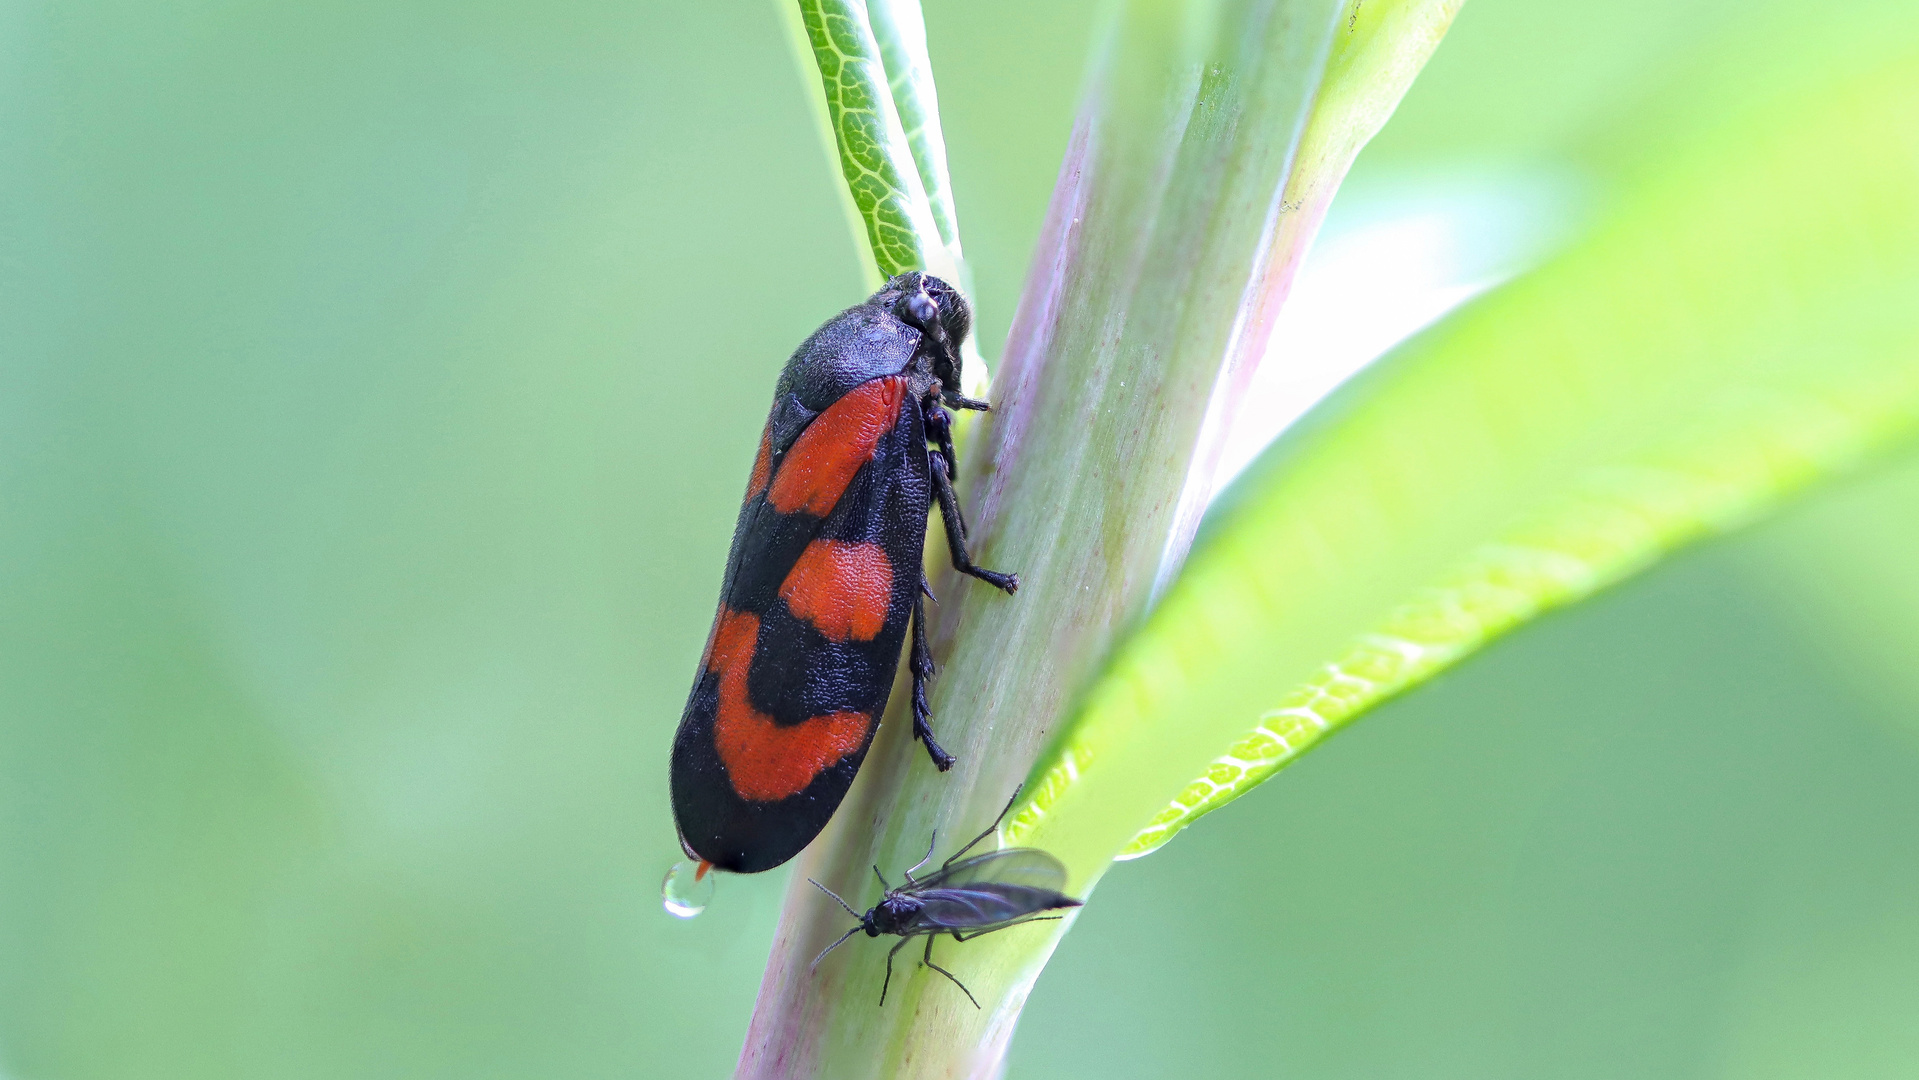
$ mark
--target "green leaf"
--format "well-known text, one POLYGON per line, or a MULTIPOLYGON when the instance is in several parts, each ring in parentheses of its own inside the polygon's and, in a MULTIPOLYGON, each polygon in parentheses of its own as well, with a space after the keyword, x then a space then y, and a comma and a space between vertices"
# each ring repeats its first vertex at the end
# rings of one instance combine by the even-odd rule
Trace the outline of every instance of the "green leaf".
POLYGON ((1371 706, 1428 678, 1506 630, 1635 572, 1678 545, 1738 525, 1790 492, 1912 432, 1919 418, 1919 66, 1909 54, 1866 74, 1818 83, 1704 128, 1653 139, 1665 153, 1630 171, 1604 223, 1557 262, 1484 298, 1401 350, 1320 411, 1318 424, 1289 438, 1140 633, 1126 643, 1039 770, 1033 799, 1009 833, 1060 854, 1079 874, 1096 875, 1109 858, 1143 855, 1201 816, 1249 790, 1371 706))
POLYGON ((960 247, 958 227, 923 16, 917 0, 868 0, 868 17, 888 78, 888 86, 940 241, 958 261, 960 247))
MULTIPOLYGON (((811 96, 824 138, 846 183, 842 191, 862 264, 870 268, 869 285, 909 270, 925 270, 956 284, 969 296, 974 292, 962 251, 922 13, 917 0, 779 0, 803 68, 818 72, 821 94, 811 96)), ((963 345, 962 372, 968 393, 984 394, 990 376, 975 339, 969 338, 963 345)), ((963 417, 959 435, 970 432, 971 421, 963 417)))
POLYGON ((872 12, 863 0, 793 0, 780 6, 796 23, 819 76, 827 130, 852 204, 856 234, 880 279, 920 268, 961 281, 956 215, 953 211, 923 23, 915 0, 881 0, 872 12))

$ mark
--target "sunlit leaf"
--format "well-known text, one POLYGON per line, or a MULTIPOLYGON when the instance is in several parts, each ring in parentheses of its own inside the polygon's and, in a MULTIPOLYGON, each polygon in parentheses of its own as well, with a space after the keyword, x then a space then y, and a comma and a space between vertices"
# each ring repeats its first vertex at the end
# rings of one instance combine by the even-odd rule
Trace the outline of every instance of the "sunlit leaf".
POLYGON ((1139 855, 1262 781, 1372 705, 1429 677, 1507 629, 1631 574, 1679 544, 1740 524, 1784 495, 1912 432, 1919 412, 1919 68, 1907 59, 1689 135, 1675 153, 1636 173, 1602 225, 1556 263, 1472 305, 1397 353, 1286 442, 1140 634, 1127 643, 1041 770, 1036 801, 1013 834, 1054 851, 1079 873, 1094 874, 1109 858, 1139 855))
POLYGON ((797 25, 818 75, 828 132, 853 210, 856 238, 863 240, 876 281, 917 268, 958 278, 958 236, 922 19, 914 0, 892 0, 870 7, 862 0, 792 0, 779 6, 797 25))
POLYGON ((887 75, 889 88, 940 242, 956 256, 960 250, 959 233, 923 16, 917 0, 867 0, 868 17, 887 75))
MULTIPOLYGON (((916 0, 774 0, 788 22, 804 70, 817 72, 818 94, 810 94, 835 163, 839 166, 852 232, 871 285, 899 273, 922 269, 955 283, 970 294, 972 282, 962 253, 923 18, 916 0)), ((975 339, 964 343, 963 373, 969 393, 983 394, 989 377, 975 339)))

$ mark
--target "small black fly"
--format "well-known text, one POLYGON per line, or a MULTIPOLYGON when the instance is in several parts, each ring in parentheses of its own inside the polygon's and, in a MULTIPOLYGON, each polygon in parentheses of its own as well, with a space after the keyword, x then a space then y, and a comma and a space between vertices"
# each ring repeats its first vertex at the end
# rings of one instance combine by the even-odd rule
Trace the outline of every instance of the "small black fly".
POLYGON ((916 880, 912 874, 932 858, 933 844, 925 858, 905 872, 906 884, 892 889, 875 865, 873 869, 885 892, 879 903, 862 915, 818 881, 811 881, 861 922, 820 953, 812 966, 856 933, 898 935, 903 939, 887 953, 887 972, 879 1004, 883 1005, 890 980, 893 957, 916 935, 928 938, 922 963, 952 980, 978 1009, 978 1002, 957 978, 931 960, 932 945, 940 934, 951 933, 956 942, 1028 922, 1059 919, 1064 916, 1038 913, 1081 906, 1082 901, 1062 894, 1067 872, 1056 856, 1033 848, 1007 848, 962 859, 968 851, 994 832, 1019 795, 1017 791, 992 824, 927 877, 916 880))

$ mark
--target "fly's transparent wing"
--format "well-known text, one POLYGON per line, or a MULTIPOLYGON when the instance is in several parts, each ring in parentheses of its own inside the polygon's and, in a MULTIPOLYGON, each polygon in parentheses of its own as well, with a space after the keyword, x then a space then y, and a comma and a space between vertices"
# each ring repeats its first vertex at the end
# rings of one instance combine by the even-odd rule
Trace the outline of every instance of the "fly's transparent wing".
POLYGON ((923 888, 951 888, 969 886, 982 882, 999 882, 1058 892, 1063 889, 1066 882, 1066 870, 1057 858, 1047 852, 1033 848, 1007 848, 970 857, 920 879, 918 885, 923 888))
POLYGON ((1037 849, 1013 848, 984 854, 961 861, 909 887, 913 896, 921 902, 908 933, 992 930, 1046 911, 1077 906, 1080 902, 1061 893, 1067 874, 1057 858, 1037 849))

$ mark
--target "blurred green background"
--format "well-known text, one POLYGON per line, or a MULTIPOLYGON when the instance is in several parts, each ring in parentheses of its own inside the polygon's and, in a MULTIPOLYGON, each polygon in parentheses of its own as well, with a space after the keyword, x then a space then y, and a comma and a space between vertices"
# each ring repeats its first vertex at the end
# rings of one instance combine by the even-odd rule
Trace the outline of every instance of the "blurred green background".
MULTIPOLYGON (((0 1077, 709 1077, 730 1071, 756 991, 786 875, 727 879, 707 915, 681 923, 659 910, 658 878, 677 855, 665 798, 665 753, 710 616, 734 513, 775 370, 806 332, 862 293, 859 268, 777 16, 765 4, 223 3, 0 4, 0 1077)), ((1259 794, 1109 876, 1035 991, 1009 1069, 1020 1077, 1892 1077, 1919 1073, 1919 563, 1919 455, 1906 454, 1520 635, 1358 725, 1259 794)), ((1692 64, 1729 62, 1721 43, 1763 14, 1815 18, 1811 2, 1570 5, 1474 0, 1354 178, 1394 186, 1485 167, 1602 176, 1626 117, 1692 64)), ((987 357, 998 353, 1068 128, 1097 4, 928 3, 930 36, 987 357)))

